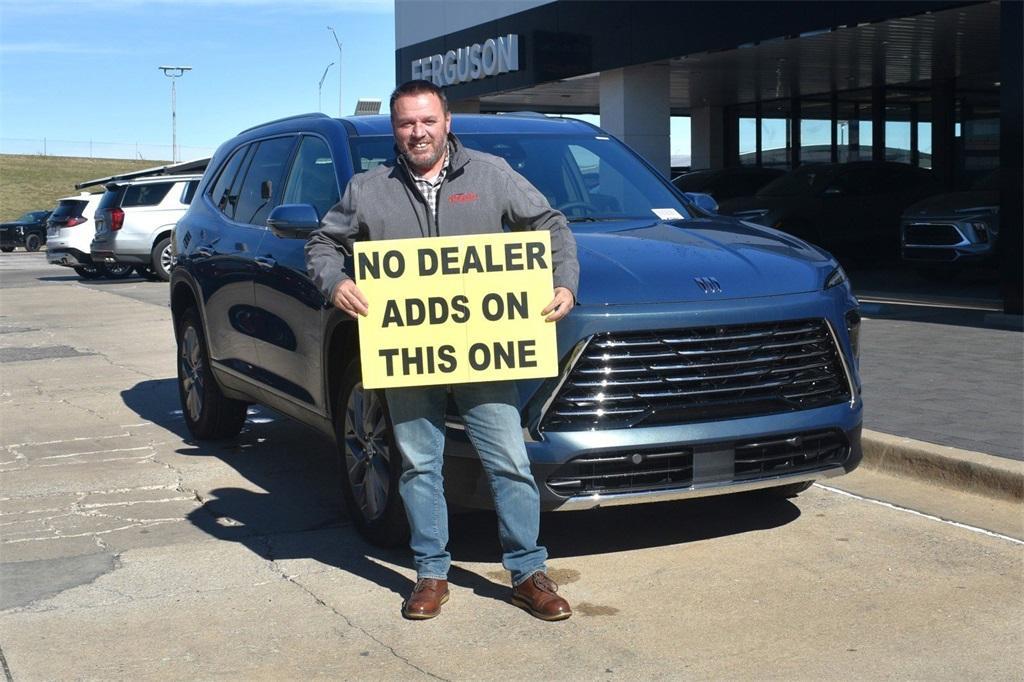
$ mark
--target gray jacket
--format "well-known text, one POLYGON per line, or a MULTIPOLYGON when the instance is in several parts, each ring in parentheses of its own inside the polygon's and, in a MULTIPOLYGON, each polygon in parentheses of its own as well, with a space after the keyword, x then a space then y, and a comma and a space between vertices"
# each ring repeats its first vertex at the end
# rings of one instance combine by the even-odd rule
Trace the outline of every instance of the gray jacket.
POLYGON ((346 263, 350 264, 353 241, 463 235, 501 232, 505 224, 512 230, 549 230, 551 234, 554 287, 566 287, 576 296, 579 273, 575 240, 562 213, 552 208, 544 196, 502 158, 463 147, 454 135, 450 135, 451 153, 450 166, 438 192, 438 213, 436 224, 424 198, 414 184, 401 154, 395 164, 382 166, 354 176, 350 181, 342 198, 324 217, 318 230, 313 232, 305 247, 307 269, 323 295, 331 302, 336 287, 349 276, 344 270, 346 263))

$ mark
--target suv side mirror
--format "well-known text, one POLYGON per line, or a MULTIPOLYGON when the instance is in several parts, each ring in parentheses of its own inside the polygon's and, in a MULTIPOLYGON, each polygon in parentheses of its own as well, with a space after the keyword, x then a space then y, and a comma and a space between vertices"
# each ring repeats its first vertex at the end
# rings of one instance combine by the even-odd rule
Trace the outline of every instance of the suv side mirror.
POLYGON ((318 228, 320 220, 316 210, 311 204, 282 204, 273 209, 267 219, 267 224, 274 234, 282 238, 307 238, 311 231, 318 228))
POLYGON ((710 195, 705 193, 691 192, 684 192, 684 196, 690 201, 698 207, 709 213, 717 213, 719 206, 715 199, 710 195))

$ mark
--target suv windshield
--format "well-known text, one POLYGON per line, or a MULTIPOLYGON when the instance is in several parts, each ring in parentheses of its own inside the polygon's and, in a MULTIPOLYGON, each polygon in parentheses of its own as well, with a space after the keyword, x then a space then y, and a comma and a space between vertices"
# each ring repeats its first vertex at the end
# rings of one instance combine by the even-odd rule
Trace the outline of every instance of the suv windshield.
POLYGON ((824 190, 834 179, 836 175, 836 168, 832 166, 810 165, 802 167, 772 181, 756 193, 757 197, 776 196, 792 196, 816 193, 824 190))
MULTIPOLYGON (((681 218, 691 214, 666 182, 646 167, 620 143, 606 135, 496 134, 463 134, 458 137, 466 147, 502 157, 545 195, 552 206, 562 211, 570 221, 579 221, 650 218, 659 213, 670 216, 673 211, 681 218)), ((356 174, 394 160, 394 142, 391 136, 356 137, 352 143, 356 174)))

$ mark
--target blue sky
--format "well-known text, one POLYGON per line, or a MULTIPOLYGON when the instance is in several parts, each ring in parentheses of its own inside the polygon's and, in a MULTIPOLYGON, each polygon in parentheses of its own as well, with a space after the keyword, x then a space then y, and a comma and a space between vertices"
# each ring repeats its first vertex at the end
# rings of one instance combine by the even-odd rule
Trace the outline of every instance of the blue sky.
MULTIPOLYGON (((43 139, 50 155, 171 158, 170 81, 156 68, 163 64, 193 66, 177 83, 178 144, 183 160, 204 156, 245 127, 272 119, 318 109, 318 83, 326 66, 338 60, 337 46, 326 26, 333 25, 343 45, 342 92, 343 113, 352 114, 358 97, 386 99, 394 85, 394 0, 0 0, 0 153, 43 153, 43 139)), ((322 88, 322 111, 337 116, 339 70, 336 63, 329 71, 322 88)), ((673 120, 673 154, 689 154, 689 120, 673 120)))
MULTIPOLYGON (((170 82, 156 67, 166 64, 193 66, 177 83, 178 142, 183 159, 201 156, 246 127, 272 119, 317 110, 318 83, 327 64, 338 61, 338 49, 326 25, 333 25, 343 45, 342 96, 344 114, 352 114, 358 97, 386 99, 394 85, 394 0, 147 0, 0 0, 0 153, 39 153, 19 148, 48 137, 48 153, 62 154, 61 146, 85 156, 91 139, 97 156, 133 156, 136 142, 147 159, 161 151, 170 159, 170 82), (86 144, 68 145, 60 141, 76 141, 86 144)), ((323 110, 338 115, 338 64, 329 71, 323 86, 323 110)))

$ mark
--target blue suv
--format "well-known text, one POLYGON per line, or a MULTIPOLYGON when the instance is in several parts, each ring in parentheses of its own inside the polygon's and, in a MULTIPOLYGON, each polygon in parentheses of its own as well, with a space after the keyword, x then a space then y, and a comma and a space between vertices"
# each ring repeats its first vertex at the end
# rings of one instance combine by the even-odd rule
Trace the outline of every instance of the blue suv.
MULTIPOLYGON (((633 151, 598 128, 581 121, 530 115, 453 115, 452 128, 465 146, 502 156, 567 216, 577 241, 581 272, 577 309, 557 326, 560 372, 554 379, 519 382, 524 435, 545 510, 569 510, 765 489, 791 497, 818 479, 850 472, 861 460, 862 401, 858 365, 859 306, 837 261, 821 249, 771 228, 702 212, 633 151)), ((240 432, 248 405, 257 402, 317 429, 334 443, 339 488, 355 524, 369 540, 386 545, 402 541, 406 528, 397 486, 401 459, 391 438, 387 408, 377 393, 361 389, 356 323, 325 300, 305 272, 303 243, 353 175, 394 160, 390 121, 385 115, 335 119, 313 114, 278 120, 244 131, 217 150, 188 210, 174 230, 171 291, 181 402, 189 430, 198 439, 228 438, 240 432)), ((483 471, 453 407, 449 416, 445 471, 447 496, 457 505, 485 508, 491 501, 483 471)))

